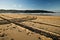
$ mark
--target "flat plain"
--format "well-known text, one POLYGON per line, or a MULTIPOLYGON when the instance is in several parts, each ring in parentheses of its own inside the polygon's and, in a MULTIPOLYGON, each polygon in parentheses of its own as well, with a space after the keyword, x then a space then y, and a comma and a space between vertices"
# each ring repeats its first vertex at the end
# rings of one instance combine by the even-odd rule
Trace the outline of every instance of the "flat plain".
POLYGON ((39 15, 41 16, 35 15, 21 14, 14 13, 16 14, 12 13, 1 13, 0 16, 0 40, 60 40, 60 16, 45 16, 39 15))

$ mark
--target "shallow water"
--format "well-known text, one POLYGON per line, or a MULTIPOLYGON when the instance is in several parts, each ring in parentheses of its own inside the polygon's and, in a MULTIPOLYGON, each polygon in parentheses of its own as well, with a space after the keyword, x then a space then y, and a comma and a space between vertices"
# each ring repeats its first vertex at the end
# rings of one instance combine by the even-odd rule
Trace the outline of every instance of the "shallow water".
POLYGON ((45 16, 43 15, 48 16, 60 16, 60 13, 9 13, 12 14, 25 14, 36 15, 42 15, 45 16))
POLYGON ((59 16, 60 16, 60 13, 55 13, 52 15, 59 16))
POLYGON ((42 15, 53 16, 60 16, 60 13, 19 13, 22 14, 27 14, 38 15, 42 15))

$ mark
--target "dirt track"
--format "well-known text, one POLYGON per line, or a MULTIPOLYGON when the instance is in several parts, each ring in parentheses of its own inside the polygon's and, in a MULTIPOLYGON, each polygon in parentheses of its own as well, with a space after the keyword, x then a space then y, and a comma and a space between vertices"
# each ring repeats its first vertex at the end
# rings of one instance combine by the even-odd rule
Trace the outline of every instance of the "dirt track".
POLYGON ((0 36, 0 40, 60 40, 60 23, 59 20, 60 22, 60 17, 56 16, 41 16, 31 15, 33 16, 29 15, 15 14, 0 14, 0 30, 1 28, 0 32, 1 30, 0 36), (6 25, 6 26, 5 27, 5 25, 6 25), (12 38, 11 39, 11 37, 12 37, 12 38), (25 37, 25 38, 24 39, 24 37, 25 37))

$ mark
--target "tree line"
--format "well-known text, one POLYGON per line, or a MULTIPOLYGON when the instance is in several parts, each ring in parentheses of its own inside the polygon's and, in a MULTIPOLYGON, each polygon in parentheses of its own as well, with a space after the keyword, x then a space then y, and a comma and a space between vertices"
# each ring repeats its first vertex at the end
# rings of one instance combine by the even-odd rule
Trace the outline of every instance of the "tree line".
POLYGON ((55 13, 53 11, 49 11, 43 10, 0 10, 0 13, 55 13))

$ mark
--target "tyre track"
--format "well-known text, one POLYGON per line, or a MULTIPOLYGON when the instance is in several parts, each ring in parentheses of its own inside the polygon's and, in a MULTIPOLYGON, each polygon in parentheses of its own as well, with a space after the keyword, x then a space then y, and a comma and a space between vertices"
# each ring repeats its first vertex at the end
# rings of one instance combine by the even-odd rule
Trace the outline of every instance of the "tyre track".
MULTIPOLYGON (((17 22, 12 22, 13 23, 20 26, 29 30, 33 32, 38 33, 47 37, 49 37, 53 39, 54 40, 60 40, 60 36, 59 35, 55 35, 55 34, 44 31, 39 29, 35 28, 25 25, 21 24, 17 22)), ((8 21, 9 22, 11 22, 11 21, 2 17, 0 17, 1 18, 8 21)))
POLYGON ((41 24, 52 26, 56 27, 60 27, 60 26, 51 24, 49 24, 41 22, 29 21, 31 22, 41 24))
MULTIPOLYGON (((20 22, 29 21, 35 23, 47 25, 51 26, 58 27, 60 28, 60 26, 51 24, 40 22, 30 21, 33 20, 38 19, 36 17, 34 18, 33 16, 33 18, 25 20, 23 20, 19 19, 22 20, 18 22, 20 22)), ((11 18, 14 18, 12 17, 8 17, 10 16, 1 15, 3 16, 11 18)), ((23 19, 23 18, 22 17, 22 19, 23 19)))

